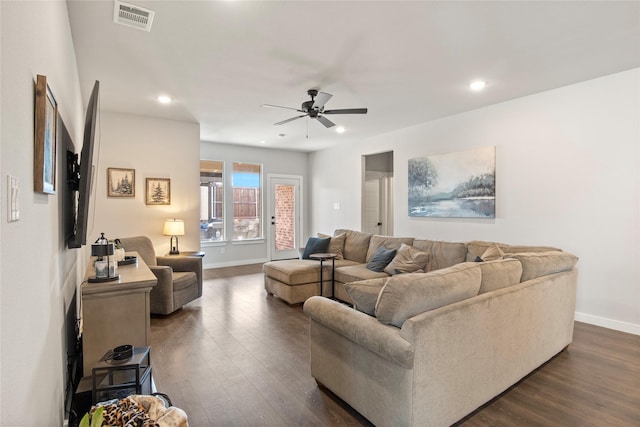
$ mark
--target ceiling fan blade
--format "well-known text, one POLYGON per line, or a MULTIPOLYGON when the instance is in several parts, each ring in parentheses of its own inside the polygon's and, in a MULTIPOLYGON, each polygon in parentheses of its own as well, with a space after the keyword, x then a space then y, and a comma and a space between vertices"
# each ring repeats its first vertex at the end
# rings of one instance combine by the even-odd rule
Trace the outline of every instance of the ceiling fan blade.
POLYGON ((271 108, 275 108, 288 109, 300 112, 306 112, 297 108, 281 106, 269 104, 261 104, 261 107, 271 108))
POLYGON ((349 109, 343 109, 327 110, 322 113, 324 114, 366 114, 368 110, 367 108, 353 108, 349 109))
POLYGON ((319 92, 315 97, 314 102, 311 108, 317 109, 320 110, 325 104, 333 95, 327 93, 321 92, 319 92))
POLYGON ((305 114, 303 115, 302 115, 290 118, 276 123, 273 124, 275 125, 281 125, 292 121, 306 116, 309 114, 305 114))
POLYGON ((326 127, 329 128, 335 126, 335 123, 334 123, 328 119, 320 115, 319 115, 315 118, 319 121, 326 127))

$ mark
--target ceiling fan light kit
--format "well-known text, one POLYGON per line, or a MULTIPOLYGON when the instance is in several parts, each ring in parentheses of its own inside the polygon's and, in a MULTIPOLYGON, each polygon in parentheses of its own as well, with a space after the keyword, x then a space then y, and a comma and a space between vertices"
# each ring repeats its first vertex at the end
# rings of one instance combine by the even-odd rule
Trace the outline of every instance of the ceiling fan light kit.
POLYGON ((273 125, 281 125, 307 116, 317 120, 328 129, 336 125, 323 115, 338 114, 366 114, 368 110, 367 108, 333 109, 335 110, 324 110, 324 106, 326 103, 333 95, 319 91, 315 89, 310 89, 306 92, 311 98, 311 100, 303 102, 300 109, 269 104, 262 104, 263 107, 288 109, 297 111, 303 114, 276 123, 273 125))

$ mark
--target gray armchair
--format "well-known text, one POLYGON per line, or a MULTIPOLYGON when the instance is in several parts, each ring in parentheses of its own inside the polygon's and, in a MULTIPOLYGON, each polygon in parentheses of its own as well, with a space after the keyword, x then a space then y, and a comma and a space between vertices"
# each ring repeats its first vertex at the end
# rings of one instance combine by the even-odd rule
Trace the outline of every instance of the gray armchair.
POLYGON ((184 305, 202 296, 202 259, 198 257, 161 256, 157 257, 151 240, 145 236, 119 238, 125 251, 136 251, 142 258, 157 278, 158 282, 153 288, 150 294, 150 312, 156 314, 167 315, 179 309, 184 305))

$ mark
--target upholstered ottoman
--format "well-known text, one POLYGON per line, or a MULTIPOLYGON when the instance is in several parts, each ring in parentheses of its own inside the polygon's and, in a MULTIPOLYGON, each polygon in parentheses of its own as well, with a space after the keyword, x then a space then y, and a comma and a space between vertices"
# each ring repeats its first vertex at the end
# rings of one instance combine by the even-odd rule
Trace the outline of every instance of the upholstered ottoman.
MULTIPOLYGON (((331 262, 325 262, 323 269, 323 283, 321 288, 320 279, 320 262, 316 260, 300 259, 292 259, 267 262, 263 266, 265 285, 266 291, 271 295, 275 295, 282 299, 290 304, 297 304, 302 303, 311 296, 331 296, 332 290, 331 285, 332 273, 332 266, 331 262)), ((335 268, 345 265, 356 264, 355 262, 344 260, 335 260, 335 268)))

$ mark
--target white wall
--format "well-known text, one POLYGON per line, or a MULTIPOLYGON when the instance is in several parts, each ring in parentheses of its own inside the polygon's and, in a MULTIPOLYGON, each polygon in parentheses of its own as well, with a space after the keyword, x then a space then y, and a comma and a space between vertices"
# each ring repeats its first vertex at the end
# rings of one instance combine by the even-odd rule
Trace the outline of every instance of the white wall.
MULTIPOLYGON (((0 426, 62 425, 66 364, 65 331, 64 316, 69 310, 76 311, 70 302, 84 269, 80 250, 66 250, 61 225, 59 195, 38 194, 33 192, 34 84, 37 74, 45 74, 58 102, 60 115, 74 140, 78 151, 81 147, 83 108, 67 10, 66 2, 0 2, 1 28, 1 90, 0 106, 2 120, 0 154, 1 163, 0 254, 1 355, 0 376, 0 426), (8 174, 16 176, 20 184, 20 221, 8 223, 6 194, 8 174)), ((65 184, 64 171, 58 170, 57 179, 58 189, 65 184)))
POLYGON ((184 219, 185 223, 185 235, 178 238, 180 251, 199 250, 199 164, 200 148, 199 125, 195 123, 167 120, 101 111, 96 140, 99 145, 92 197, 96 209, 90 212, 87 240, 93 242, 103 231, 108 239, 141 235, 147 236, 153 241, 157 256, 169 253, 170 237, 162 235, 164 220, 168 218, 184 219), (107 198, 107 171, 109 167, 135 169, 135 198, 107 198), (145 205, 145 195, 146 178, 170 178, 171 205, 145 205))
POLYGON ((372 138, 356 145, 311 154, 311 231, 326 231, 341 227, 360 229, 360 197, 361 185, 361 155, 388 150, 394 150, 395 235, 455 241, 487 240, 518 244, 536 244, 556 246, 580 256, 576 319, 640 335, 640 174, 640 69, 629 71, 518 99, 372 138), (407 212, 407 161, 413 157, 467 150, 492 145, 496 146, 497 211, 495 220, 409 218, 407 212), (331 209, 334 202, 341 202, 341 210, 331 209))
MULTIPOLYGON (((277 150, 208 142, 202 141, 201 146, 201 159, 223 161, 225 166, 225 182, 231 182, 233 162, 242 162, 259 164, 263 165, 263 202, 262 206, 263 218, 266 218, 268 174, 298 175, 303 177, 303 196, 305 200, 304 205, 307 205, 308 154, 295 151, 277 150)), ((211 268, 264 262, 268 260, 269 253, 268 242, 265 238, 257 241, 235 242, 229 241, 203 244, 202 250, 206 253, 204 260, 204 268, 211 268)), ((225 211, 227 236, 232 236, 232 225, 233 207, 227 202, 225 211)), ((305 241, 308 235, 306 231, 308 222, 308 208, 303 213, 303 227, 302 231, 305 241)), ((263 230, 265 237, 268 233, 268 221, 263 221, 265 226, 263 230)))

